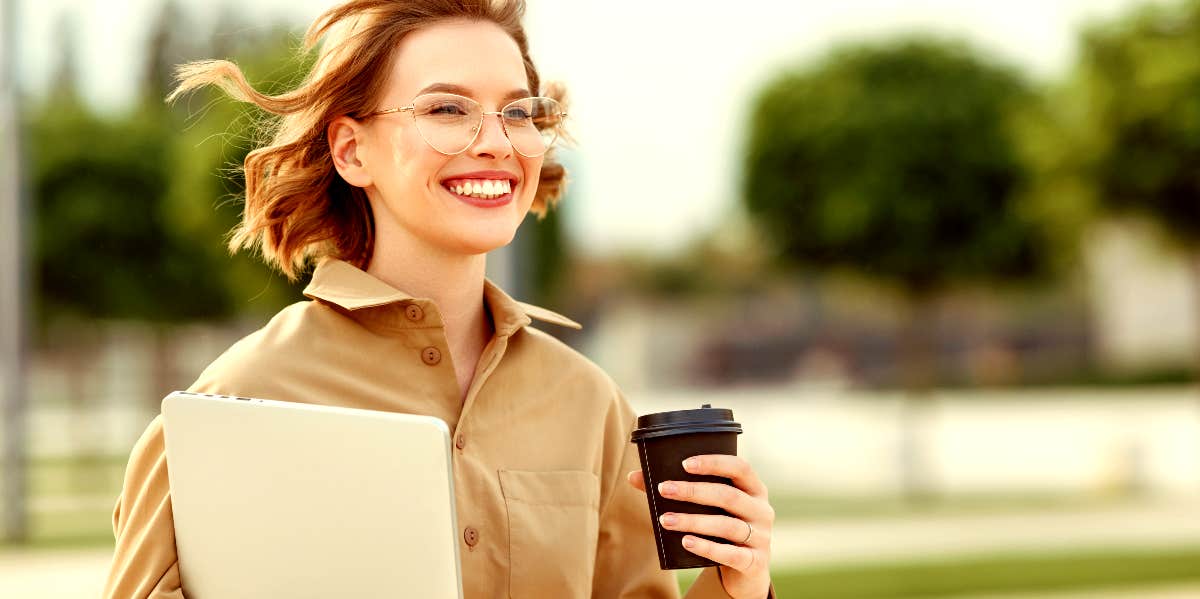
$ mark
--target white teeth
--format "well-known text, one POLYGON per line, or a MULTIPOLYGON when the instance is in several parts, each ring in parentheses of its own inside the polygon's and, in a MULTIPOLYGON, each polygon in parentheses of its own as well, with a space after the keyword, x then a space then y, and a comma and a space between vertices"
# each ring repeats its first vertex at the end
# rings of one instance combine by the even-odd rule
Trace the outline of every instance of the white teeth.
POLYGON ((450 190, 459 195, 472 196, 490 199, 496 198, 512 192, 512 187, 511 182, 507 180, 476 180, 474 181, 466 181, 449 187, 450 190))

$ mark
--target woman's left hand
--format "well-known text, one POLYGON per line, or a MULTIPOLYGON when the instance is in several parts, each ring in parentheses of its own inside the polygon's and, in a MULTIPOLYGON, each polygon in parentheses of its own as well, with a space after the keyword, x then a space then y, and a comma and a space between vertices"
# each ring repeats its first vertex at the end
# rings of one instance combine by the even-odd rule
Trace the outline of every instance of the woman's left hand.
MULTIPOLYGON (((691 535, 684 535, 683 544, 689 551, 719 563, 721 578, 726 592, 735 599, 763 599, 767 597, 770 584, 769 566, 771 549, 770 544, 775 512, 768 502, 767 489, 747 461, 738 456, 714 454, 693 456, 683 463, 688 473, 719 476, 731 479, 733 486, 720 483, 665 481, 659 484, 659 493, 666 498, 719 507, 733 516, 668 513, 659 516, 664 528, 676 531, 689 532, 727 539, 735 544, 717 543, 691 535)), ((641 469, 628 473, 628 482, 640 490, 645 491, 641 469)))

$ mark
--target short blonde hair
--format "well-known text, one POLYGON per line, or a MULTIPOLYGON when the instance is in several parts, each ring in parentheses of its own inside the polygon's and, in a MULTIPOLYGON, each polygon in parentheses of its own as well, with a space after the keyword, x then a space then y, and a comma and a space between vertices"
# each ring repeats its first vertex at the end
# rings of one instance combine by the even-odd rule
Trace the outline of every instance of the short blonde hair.
MULTIPOLYGON (((502 28, 516 43, 523 59, 530 91, 566 102, 564 90, 560 84, 541 89, 522 24, 524 0, 352 0, 326 11, 309 26, 301 52, 308 53, 321 41, 316 62, 297 88, 277 95, 262 94, 249 84, 239 67, 226 60, 205 60, 178 66, 179 86, 166 98, 169 102, 188 92, 212 84, 236 99, 253 104, 274 116, 259 123, 269 143, 250 152, 244 160, 245 204, 241 222, 230 233, 229 248, 232 253, 243 249, 258 250, 266 261, 294 281, 312 260, 330 255, 365 269, 374 249, 374 218, 364 191, 344 181, 334 168, 326 133, 330 121, 342 115, 363 119, 375 109, 393 62, 397 45, 406 34, 425 26, 452 18, 492 22, 502 28)), ((547 152, 531 210, 541 218, 561 198, 566 182, 566 170, 547 152)))

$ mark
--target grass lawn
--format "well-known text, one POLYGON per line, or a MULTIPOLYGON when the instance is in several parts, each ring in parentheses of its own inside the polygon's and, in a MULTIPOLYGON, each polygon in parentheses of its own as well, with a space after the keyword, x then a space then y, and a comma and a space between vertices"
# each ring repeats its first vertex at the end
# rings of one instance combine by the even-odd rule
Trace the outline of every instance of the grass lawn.
MULTIPOLYGON (((1200 547, 1150 551, 1114 549, 1067 553, 1039 554, 1007 554, 947 560, 852 564, 775 572, 772 577, 778 597, 794 599, 865 599, 945 597, 977 593, 1026 593, 1117 588, 1183 582, 1200 581, 1200 547)), ((679 572, 681 590, 686 590, 700 570, 679 572)))
POLYGON ((112 523, 112 511, 121 487, 127 456, 81 456, 68 458, 45 458, 35 460, 30 464, 27 481, 30 498, 29 526, 30 542, 22 548, 67 548, 111 546, 113 542, 112 523))
POLYGON ((120 489, 128 455, 59 457, 36 459, 30 464, 28 474, 28 488, 30 495, 35 497, 104 494, 110 494, 115 498, 120 489))

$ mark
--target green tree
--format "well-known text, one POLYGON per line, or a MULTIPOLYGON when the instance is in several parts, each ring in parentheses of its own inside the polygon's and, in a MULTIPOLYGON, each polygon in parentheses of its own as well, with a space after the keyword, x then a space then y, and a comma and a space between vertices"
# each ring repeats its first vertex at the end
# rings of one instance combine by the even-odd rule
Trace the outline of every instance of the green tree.
MULTIPOLYGON (((147 65, 135 105, 126 115, 100 116, 82 101, 77 90, 72 45, 67 43, 51 94, 28 114, 35 218, 35 294, 43 333, 54 323, 69 322, 73 348, 65 358, 81 364, 89 363, 88 323, 101 319, 141 320, 152 324, 158 346, 152 371, 157 389, 164 391, 177 384, 171 362, 173 325, 181 321, 227 319, 250 312, 259 318, 300 297, 296 288, 248 255, 229 258, 224 237, 240 216, 235 201, 243 188, 236 168, 251 146, 253 115, 231 101, 216 103, 206 118, 191 118, 186 104, 167 106, 163 100, 169 86, 164 71, 183 61, 211 56, 182 35, 179 9, 169 2, 152 30, 147 47, 147 65), (232 150, 221 142, 233 138, 232 150)), ((280 63, 297 77, 304 61, 289 61, 292 37, 279 27, 242 30, 236 38, 225 32, 215 38, 237 41, 220 45, 258 65, 271 64, 277 77, 280 63)), ((234 28, 226 18, 221 26, 234 28)), ((269 85, 278 91, 281 81, 269 85)))
POLYGON ((172 172, 163 159, 170 144, 170 133, 158 117, 159 111, 138 111, 122 117, 101 117, 83 102, 76 88, 73 43, 64 44, 60 65, 50 95, 30 114, 31 163, 35 218, 34 246, 37 302, 43 322, 59 318, 123 318, 162 321, 227 315, 229 303, 221 289, 197 274, 204 271, 194 265, 202 254, 174 233, 162 199, 172 172))
POLYGON ((895 286, 910 308, 909 325, 901 340, 900 361, 909 399, 901 457, 909 496, 922 495, 925 484, 914 426, 927 391, 936 381, 936 338, 931 313, 935 298, 952 285, 963 283, 1001 283, 1032 279, 1048 271, 1048 236, 1021 205, 1022 190, 1029 184, 1030 172, 1023 160, 1013 125, 1017 113, 1037 99, 1015 72, 982 59, 960 44, 914 39, 889 44, 853 47, 836 51, 812 68, 784 73, 768 84, 752 107, 742 190, 750 214, 789 263, 818 269, 849 268, 895 286))
MULTIPOLYGON (((102 117, 85 104, 77 90, 71 29, 67 29, 59 70, 46 100, 29 114, 30 158, 34 215, 34 292, 42 337, 67 366, 70 402, 81 402, 88 396, 86 370, 100 344, 94 324, 99 318, 151 321, 161 347, 170 322, 228 315, 230 300, 222 287, 204 273, 210 271, 202 251, 177 234, 163 201, 171 171, 163 159, 171 141, 158 111, 142 111, 118 117, 102 117), (54 331, 69 331, 67 343, 56 343, 54 331)), ((154 368, 156 388, 164 391, 171 386, 168 351, 156 351, 154 368)))
MULTIPOLYGON (((148 109, 161 111, 172 136, 165 161, 172 165, 165 200, 174 227, 215 265, 211 273, 231 296, 233 315, 269 316, 287 303, 301 299, 299 288, 264 265, 255 255, 245 252, 230 257, 226 247, 226 235, 240 219, 244 196, 244 180, 241 170, 245 155, 263 140, 256 126, 269 116, 247 105, 232 100, 216 89, 198 91, 170 106, 163 104, 165 93, 150 95, 148 109)), ((231 59, 243 69, 248 79, 270 94, 294 87, 311 65, 312 57, 296 55, 297 35, 284 26, 249 27, 240 22, 229 8, 219 18, 205 47, 187 58, 157 61, 174 65, 186 60, 215 57, 231 59)), ((149 88, 156 81, 151 71, 148 81, 149 88)), ((159 35, 156 39, 172 39, 171 35, 159 35)))
MULTIPOLYGON (((1094 197, 1102 214, 1137 214, 1158 225, 1165 238, 1188 254, 1194 272, 1196 294, 1200 301, 1200 0, 1165 5, 1149 5, 1119 19, 1093 26, 1083 34, 1075 88, 1082 95, 1084 143, 1080 146, 1088 179, 1094 183, 1094 197)), ((1197 370, 1200 374, 1200 350, 1197 346, 1197 370)))

